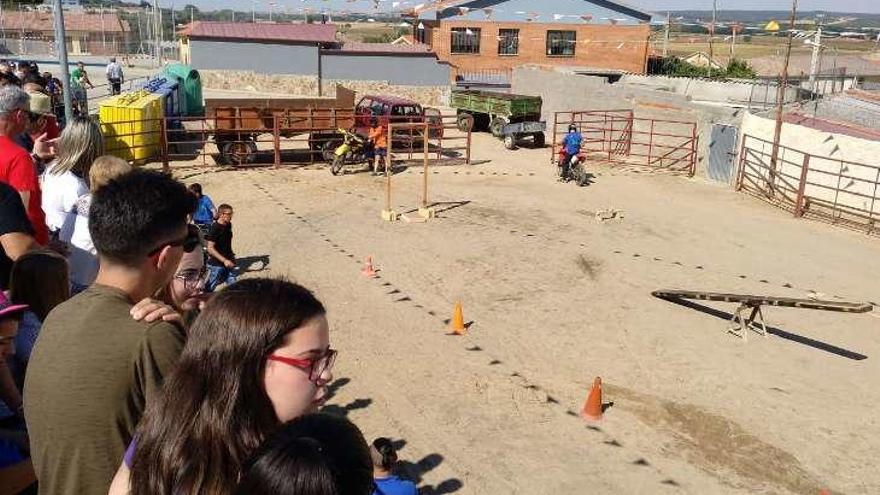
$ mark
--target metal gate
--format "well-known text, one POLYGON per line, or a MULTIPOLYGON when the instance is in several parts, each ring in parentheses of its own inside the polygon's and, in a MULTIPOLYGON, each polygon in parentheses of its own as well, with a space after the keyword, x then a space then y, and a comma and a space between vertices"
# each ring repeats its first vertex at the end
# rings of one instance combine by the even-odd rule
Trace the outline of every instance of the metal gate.
POLYGON ((718 124, 713 126, 709 148, 709 161, 707 169, 707 174, 710 179, 727 184, 731 184, 734 174, 737 138, 737 128, 734 126, 718 124))

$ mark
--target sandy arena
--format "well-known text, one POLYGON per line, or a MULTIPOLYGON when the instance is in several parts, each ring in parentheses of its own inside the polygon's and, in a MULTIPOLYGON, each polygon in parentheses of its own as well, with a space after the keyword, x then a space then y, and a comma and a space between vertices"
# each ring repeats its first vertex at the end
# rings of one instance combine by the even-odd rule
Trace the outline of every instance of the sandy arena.
MULTIPOLYGON (((369 437, 388 436, 398 440, 407 473, 430 494, 760 494, 880 493, 876 454, 880 448, 879 389, 871 379, 880 376, 880 313, 850 314, 765 307, 772 336, 750 335, 747 342, 725 332, 734 304, 702 303, 688 307, 653 298, 650 291, 667 288, 880 302, 880 240, 790 215, 749 197, 702 181, 634 168, 593 167, 593 184, 583 188, 556 182, 547 149, 508 151, 488 134, 474 134, 474 165, 436 167, 430 174, 430 196, 439 217, 425 224, 383 223, 384 180, 361 173, 334 177, 323 167, 232 170, 173 163, 176 176, 188 182, 200 182, 215 202, 235 206, 235 250, 252 275, 287 276, 313 289, 329 308, 333 346, 340 350, 329 409, 347 414, 369 437), (605 402, 611 403, 601 424, 587 424, 578 414, 594 377, 603 377, 605 402), (455 302, 461 300, 470 331, 463 337, 446 335, 455 302), (359 275, 365 257, 372 255, 380 276, 370 280, 359 275), (612 207, 623 216, 598 223, 594 212, 612 207)), ((403 213, 418 207, 422 176, 417 166, 394 175, 394 208, 403 213)))

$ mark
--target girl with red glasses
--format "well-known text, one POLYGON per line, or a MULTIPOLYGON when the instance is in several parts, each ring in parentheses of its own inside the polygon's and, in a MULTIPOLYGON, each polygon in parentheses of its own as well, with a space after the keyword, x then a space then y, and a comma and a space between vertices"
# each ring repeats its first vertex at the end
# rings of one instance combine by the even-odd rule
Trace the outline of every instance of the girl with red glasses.
POLYGON ((233 284, 215 295, 207 304, 191 328, 179 362, 164 384, 162 393, 150 402, 132 446, 110 489, 110 494, 157 495, 230 494, 234 490, 245 462, 261 444, 284 423, 318 409, 324 402, 336 352, 329 347, 329 329, 324 307, 308 289, 287 281, 275 279, 246 279, 233 284))

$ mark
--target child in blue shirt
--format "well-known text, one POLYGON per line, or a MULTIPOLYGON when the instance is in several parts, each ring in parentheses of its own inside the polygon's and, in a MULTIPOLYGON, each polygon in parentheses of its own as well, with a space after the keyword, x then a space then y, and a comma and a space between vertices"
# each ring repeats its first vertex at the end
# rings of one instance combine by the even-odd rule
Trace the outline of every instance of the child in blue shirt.
POLYGON ((217 215, 217 211, 210 197, 203 194, 202 187, 199 183, 194 183, 189 186, 189 189, 198 199, 196 211, 193 215, 193 222, 197 225, 207 228, 212 224, 217 215))
POLYGON ((398 459, 395 449, 390 439, 382 437, 375 439, 370 449, 371 456, 373 463, 373 473, 375 488, 372 495, 419 495, 415 483, 405 480, 403 480, 391 473, 394 468, 398 459))

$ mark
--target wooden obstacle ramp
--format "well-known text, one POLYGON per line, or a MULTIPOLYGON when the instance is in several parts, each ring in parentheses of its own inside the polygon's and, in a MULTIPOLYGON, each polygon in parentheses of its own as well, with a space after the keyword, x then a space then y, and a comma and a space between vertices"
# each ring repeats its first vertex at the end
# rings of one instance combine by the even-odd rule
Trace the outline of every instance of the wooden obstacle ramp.
POLYGON ((651 292, 653 296, 666 300, 685 299, 733 303, 740 304, 732 317, 729 332, 747 341, 747 330, 752 330, 766 337, 767 333, 767 327, 764 321, 762 306, 774 306, 837 312, 856 313, 867 313, 873 310, 872 303, 818 300, 803 298, 796 298, 723 293, 679 290, 658 290, 651 292), (751 309, 751 314, 745 317, 744 312, 751 309))

